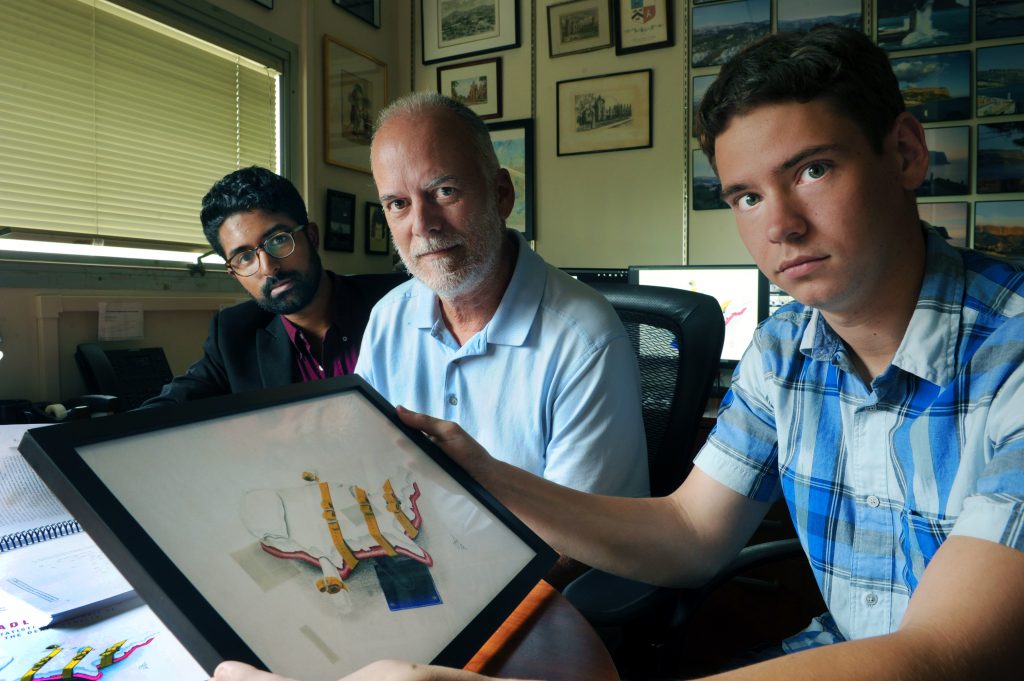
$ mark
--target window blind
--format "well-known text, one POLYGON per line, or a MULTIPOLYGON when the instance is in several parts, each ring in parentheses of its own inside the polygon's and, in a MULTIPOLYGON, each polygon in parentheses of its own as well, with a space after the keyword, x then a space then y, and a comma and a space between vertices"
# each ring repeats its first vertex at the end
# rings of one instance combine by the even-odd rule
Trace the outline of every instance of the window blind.
POLYGON ((74 234, 118 241, 137 240, 200 246, 205 244, 198 218, 201 197, 217 179, 234 169, 255 164, 278 170, 278 72, 102 0, 0 0, 0 227, 74 234))

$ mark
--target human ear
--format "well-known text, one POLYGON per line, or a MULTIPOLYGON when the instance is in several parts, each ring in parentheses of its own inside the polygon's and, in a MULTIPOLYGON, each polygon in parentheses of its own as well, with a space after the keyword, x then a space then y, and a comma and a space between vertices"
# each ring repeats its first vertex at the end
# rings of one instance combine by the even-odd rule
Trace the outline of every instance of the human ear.
POLYGON ((900 174, 903 188, 909 191, 914 191, 927 177, 929 162, 929 154, 923 126, 910 112, 903 112, 895 120, 893 130, 895 137, 896 150, 900 160, 900 174))
POLYGON ((317 250, 319 243, 319 229, 315 222, 309 222, 305 228, 308 240, 312 249, 317 250))
POLYGON ((495 179, 495 188, 499 213, 502 219, 507 219, 511 213, 515 203, 515 189, 510 175, 507 169, 500 168, 495 179))

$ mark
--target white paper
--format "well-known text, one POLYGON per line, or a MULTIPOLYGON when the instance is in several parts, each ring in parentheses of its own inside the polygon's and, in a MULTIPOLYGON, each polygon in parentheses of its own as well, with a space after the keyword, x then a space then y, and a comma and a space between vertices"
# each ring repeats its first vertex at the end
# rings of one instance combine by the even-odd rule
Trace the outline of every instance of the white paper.
POLYGON ((103 302, 98 304, 98 338, 102 341, 143 339, 143 306, 141 302, 123 302, 109 303, 103 302))
POLYGON ((56 498, 25 460, 17 448, 25 431, 40 426, 19 424, 15 425, 0 425, 0 537, 59 522, 72 520, 72 516, 56 498))

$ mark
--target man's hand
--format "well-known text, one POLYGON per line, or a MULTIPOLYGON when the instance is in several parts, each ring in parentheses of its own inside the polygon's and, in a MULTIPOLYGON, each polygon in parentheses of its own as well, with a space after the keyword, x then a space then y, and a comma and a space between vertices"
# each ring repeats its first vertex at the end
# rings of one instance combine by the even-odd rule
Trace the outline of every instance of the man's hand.
MULTIPOLYGON (((383 660, 370 664, 338 681, 485 681, 489 678, 470 672, 442 667, 387 660, 383 660)), ((227 661, 222 663, 216 668, 213 681, 294 681, 293 679, 262 671, 241 662, 227 661)))
POLYGON ((405 425, 423 432, 426 436, 479 481, 483 482, 482 476, 489 465, 495 462, 488 452, 456 423, 435 418, 397 406, 397 413, 400 419, 405 425))

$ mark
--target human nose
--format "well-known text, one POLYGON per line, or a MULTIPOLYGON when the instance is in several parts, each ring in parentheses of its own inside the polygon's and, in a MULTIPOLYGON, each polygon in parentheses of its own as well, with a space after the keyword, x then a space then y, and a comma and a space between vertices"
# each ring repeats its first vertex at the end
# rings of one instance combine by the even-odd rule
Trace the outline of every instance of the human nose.
POLYGON ((791 198, 783 196, 777 196, 771 198, 768 202, 770 206, 768 213, 768 237, 771 242, 780 243, 797 239, 803 236, 807 228, 807 224, 800 206, 791 198))
POLYGON ((280 259, 273 257, 262 245, 257 247, 256 252, 256 256, 259 260, 259 268, 262 274, 267 275, 271 275, 277 272, 280 268, 280 259))
POLYGON ((440 226, 437 209, 436 205, 429 201, 414 201, 411 206, 412 220, 412 231, 414 236, 423 237, 440 230, 440 226))

